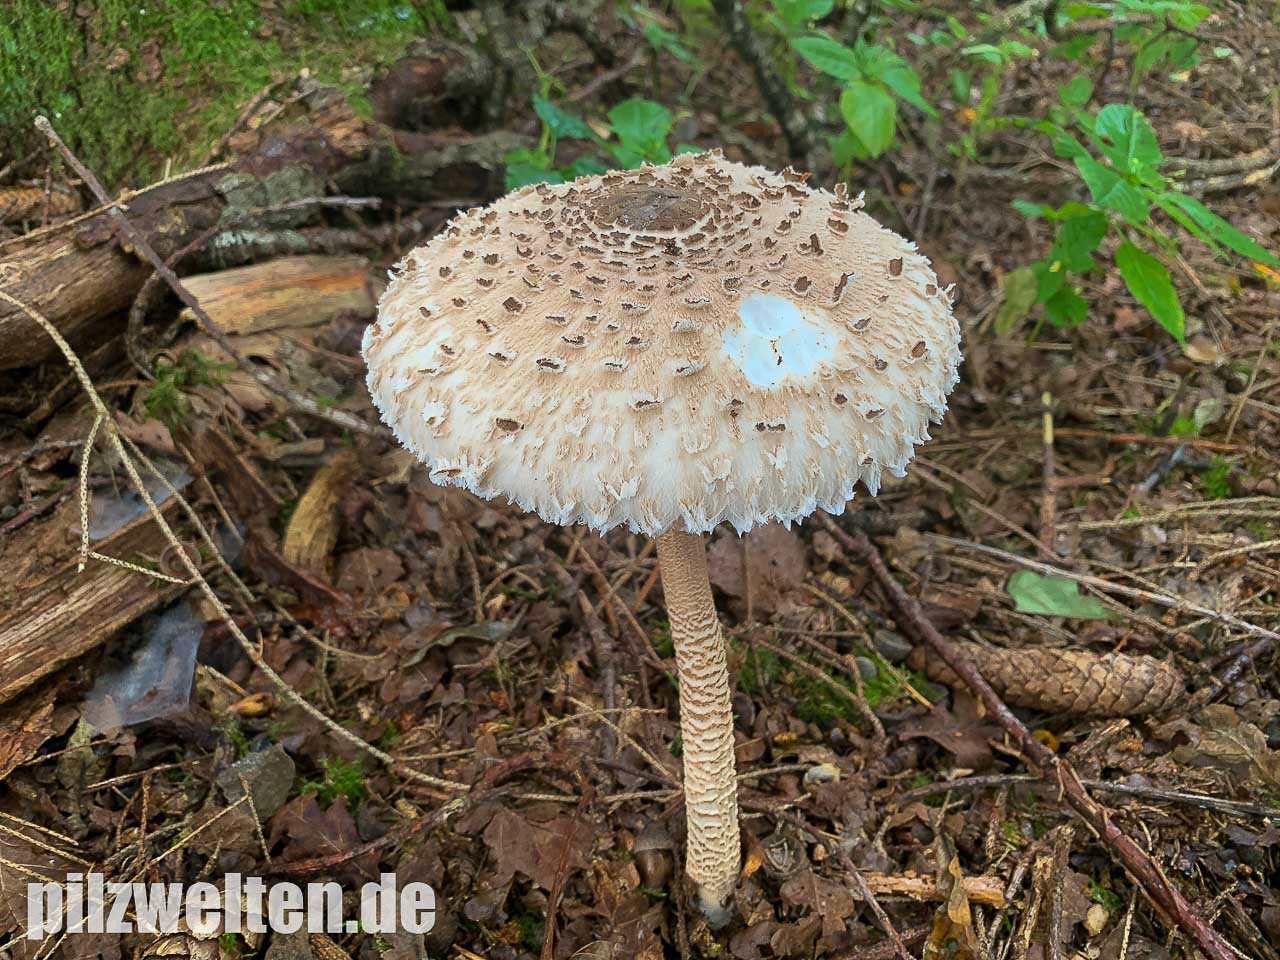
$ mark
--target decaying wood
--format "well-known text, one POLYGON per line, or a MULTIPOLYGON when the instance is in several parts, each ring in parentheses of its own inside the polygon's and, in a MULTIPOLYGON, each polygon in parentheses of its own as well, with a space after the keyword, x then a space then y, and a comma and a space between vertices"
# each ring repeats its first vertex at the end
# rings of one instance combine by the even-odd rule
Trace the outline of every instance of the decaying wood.
MULTIPOLYGON (((369 261, 361 256, 298 256, 280 258, 263 263, 184 278, 183 283, 223 331, 229 334, 248 334, 285 327, 298 327, 327 323, 340 313, 347 311, 371 317, 376 303, 369 282, 369 261)), ((190 310, 183 309, 181 317, 189 322, 194 320, 190 310)))
POLYGON ((78 212, 82 209, 79 195, 65 186, 55 185, 47 193, 43 187, 0 187, 0 223, 18 223, 29 220, 38 220, 47 212, 50 217, 61 217, 78 212))
MULTIPOLYGON (((74 560, 33 588, 0 623, 0 702, 6 701, 98 645, 139 617, 176 596, 186 588, 181 585, 165 582, 110 564, 91 560, 82 573, 74 560)), ((153 519, 143 517, 95 545, 97 552, 134 563, 157 562, 163 555, 168 543, 153 519)))
MULTIPOLYGON (((1135 716, 1165 711, 1187 696, 1182 676, 1174 667, 1152 657, 1056 648, 1007 649, 954 640, 953 647, 978 667, 989 684, 1011 705, 1049 712, 1105 717, 1135 716)), ((917 648, 908 660, 915 669, 923 669, 931 680, 952 686, 959 685, 960 679, 941 659, 924 648, 917 648)))
MULTIPOLYGON (((862 875, 873 892, 879 896, 897 895, 919 900, 931 900, 946 899, 935 878, 917 874, 891 874, 863 871, 862 875)), ((1004 881, 995 876, 975 876, 962 878, 965 896, 974 903, 1003 908, 1007 902, 1004 893, 1004 881)))
POLYGON ((323 576, 338 536, 338 502, 355 474, 358 461, 353 450, 345 449, 333 461, 315 473, 309 486, 298 502, 286 530, 281 549, 285 560, 311 573, 323 576))
MULTIPOLYGON (((232 147, 241 153, 238 161, 191 172, 121 197, 118 203, 137 232, 164 260, 219 223, 269 230, 302 226, 308 219, 269 213, 265 209, 323 194, 331 177, 343 189, 354 183, 372 187, 359 192, 410 202, 462 198, 469 203, 489 199, 501 186, 502 155, 513 146, 527 143, 528 139, 501 132, 477 137, 458 133, 406 134, 356 116, 344 100, 320 104, 307 119, 232 138, 232 147)), ((0 289, 44 314, 75 348, 101 340, 125 326, 125 314, 153 268, 117 237, 118 223, 106 208, 98 208, 79 217, 0 243, 0 289)), ((7 303, 0 303, 0 371, 34 365, 53 359, 56 350, 23 313, 7 303)))

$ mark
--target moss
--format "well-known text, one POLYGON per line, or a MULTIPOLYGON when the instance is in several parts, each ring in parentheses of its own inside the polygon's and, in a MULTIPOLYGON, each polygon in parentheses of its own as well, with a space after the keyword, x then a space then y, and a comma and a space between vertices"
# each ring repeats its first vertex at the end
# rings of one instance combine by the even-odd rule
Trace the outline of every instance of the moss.
POLYGON ((1228 498, 1231 494, 1231 488, 1229 478, 1232 467, 1231 463, 1221 457, 1214 456, 1211 465, 1200 477, 1200 488, 1203 495, 1206 499, 1213 500, 1228 498))
POLYGON ((274 79, 286 78, 306 66, 320 81, 341 83, 350 65, 390 61, 412 37, 450 28, 442 3, 401 0, 286 0, 267 16, 258 0, 106 0, 61 9, 45 0, 10 0, 6 16, 0 20, 0 156, 22 156, 39 146, 30 122, 37 113, 47 114, 70 145, 111 186, 151 180, 171 157, 177 170, 199 159, 234 121, 248 99, 274 79))
POLYGON ((349 808, 353 810, 368 798, 368 790, 365 773, 359 763, 349 762, 339 759, 326 759, 322 761, 323 777, 321 781, 311 780, 302 783, 299 792, 303 794, 310 792, 316 793, 318 802, 323 806, 328 806, 334 802, 339 795, 345 797, 349 808))

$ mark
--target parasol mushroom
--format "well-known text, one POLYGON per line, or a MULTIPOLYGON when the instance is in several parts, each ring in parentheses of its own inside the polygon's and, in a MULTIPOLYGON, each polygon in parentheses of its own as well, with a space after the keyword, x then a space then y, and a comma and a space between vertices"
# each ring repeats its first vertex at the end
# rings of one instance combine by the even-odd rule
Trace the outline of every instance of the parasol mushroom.
POLYGON ((899 477, 958 379, 959 333, 946 292, 916 247, 861 212, 861 198, 810 188, 802 174, 739 165, 715 152, 680 156, 668 164, 521 188, 487 207, 468 210, 398 264, 363 344, 371 395, 396 436, 428 467, 431 481, 465 488, 484 499, 501 496, 555 524, 584 524, 601 533, 620 526, 655 538, 678 666, 687 826, 687 870, 709 921, 725 923, 740 864, 732 720, 725 648, 708 580, 703 535, 725 522, 741 533, 768 521, 796 522, 819 508, 839 514, 860 480, 875 495, 883 469, 899 477))

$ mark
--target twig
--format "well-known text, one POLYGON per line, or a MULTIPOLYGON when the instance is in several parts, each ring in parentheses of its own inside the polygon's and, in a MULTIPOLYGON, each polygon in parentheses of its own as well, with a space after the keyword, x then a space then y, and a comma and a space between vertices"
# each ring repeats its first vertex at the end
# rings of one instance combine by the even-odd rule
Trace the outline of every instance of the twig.
POLYGON ((813 135, 807 120, 801 112, 781 79, 772 68, 771 59, 748 22, 740 0, 712 0, 712 4, 738 54, 752 69, 761 95, 780 126, 788 144, 791 160, 806 170, 811 168, 814 148, 813 135))
POLYGON ((235 361, 259 383, 300 411, 353 431, 379 437, 390 436, 384 427, 375 426, 342 411, 327 407, 277 382, 276 378, 248 360, 213 321, 197 300, 159 256, 141 233, 135 229, 117 202, 111 199, 96 177, 70 150, 44 116, 38 116, 34 124, 59 151, 116 221, 120 231, 138 253, 143 255, 179 298, 193 313, 204 328, 235 361))
POLYGON ((1052 867, 1052 892, 1050 906, 1048 943, 1050 960, 1062 960, 1064 905, 1064 895, 1068 856, 1075 829, 1074 825, 1066 824, 1060 828, 1054 845, 1052 867))
MULTIPOLYGON (((1250 817, 1280 821, 1280 810, 1255 803, 1223 799, 1211 796, 1137 785, 1086 779, 1081 781, 1086 788, 1099 792, 1188 805, 1240 817, 1250 817)), ((898 807, 927 797, 958 792, 978 791, 990 788, 1021 784, 1043 783, 1041 777, 1024 774, 1001 774, 986 776, 966 777, 918 787, 893 796, 893 803, 898 807)))
POLYGON ((1179 597, 1117 584, 1102 578, 1039 562, 987 545, 935 534, 925 534, 933 541, 993 556, 1045 575, 1065 577, 1083 585, 1149 602, 1230 625, 1256 636, 1266 638, 1271 641, 1280 641, 1280 634, 1235 616, 1198 605, 1179 597))
POLYGON ((1110 812, 1092 799, 1069 762, 1049 751, 1011 711, 983 678, 974 665, 958 654, 924 615, 920 607, 893 578, 878 551, 864 535, 851 536, 824 514, 821 522, 850 557, 869 568, 892 605, 899 623, 925 642, 964 682, 1037 768, 1044 779, 1056 785, 1067 803, 1084 820, 1136 881, 1150 901, 1168 916, 1210 960, 1238 960, 1237 956, 1217 932, 1212 929, 1161 870, 1154 860, 1112 821, 1110 812))
POLYGON ((1040 541, 1046 553, 1053 554, 1056 535, 1057 491, 1055 468, 1054 433, 1054 424, 1051 393, 1045 390, 1042 396, 1043 411, 1042 418, 1042 447, 1043 451, 1041 504, 1040 511, 1040 541))

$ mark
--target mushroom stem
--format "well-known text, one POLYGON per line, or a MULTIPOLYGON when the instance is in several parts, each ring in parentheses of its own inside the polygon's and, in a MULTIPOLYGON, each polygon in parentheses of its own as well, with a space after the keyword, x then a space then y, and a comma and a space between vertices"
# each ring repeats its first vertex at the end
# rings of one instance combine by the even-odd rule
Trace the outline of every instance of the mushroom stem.
POLYGON ((704 545, 701 536, 673 529, 657 537, 656 544, 678 668, 687 830, 686 872, 696 886, 700 908, 714 927, 725 924, 731 916, 727 905, 736 883, 740 862, 740 841, 737 806, 733 729, 725 645, 709 582, 704 545))

